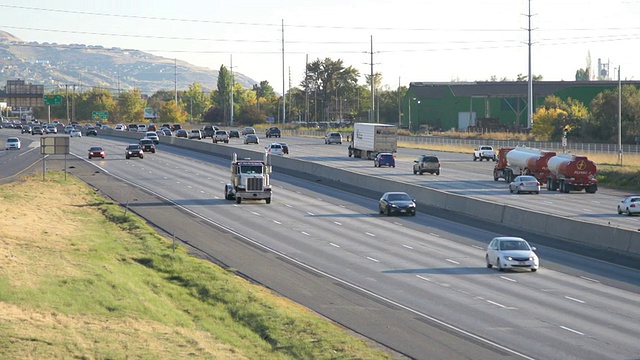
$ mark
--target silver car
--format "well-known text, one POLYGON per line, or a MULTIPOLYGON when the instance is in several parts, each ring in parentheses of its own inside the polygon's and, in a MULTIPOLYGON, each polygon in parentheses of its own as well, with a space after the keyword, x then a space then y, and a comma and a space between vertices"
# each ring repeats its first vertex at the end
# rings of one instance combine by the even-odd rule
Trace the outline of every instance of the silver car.
POLYGON ((516 177, 509 185, 510 194, 515 192, 518 194, 525 192, 539 194, 540 192, 541 185, 538 181, 534 176, 526 175, 522 175, 516 177))
POLYGON ((259 139, 256 134, 246 134, 244 138, 244 144, 259 144, 259 139))
POLYGON ((535 253, 536 248, 530 246, 526 240, 518 237, 495 237, 487 247, 485 259, 487 268, 497 267, 500 272, 506 269, 529 269, 533 272, 537 271, 539 267, 539 259, 535 253))
POLYGON ((330 132, 325 135, 325 144, 342 144, 342 135, 338 132, 330 132))
POLYGON ((640 195, 632 195, 634 196, 629 196, 625 198, 618 204, 617 209, 618 214, 626 213, 626 215, 630 216, 634 214, 640 213, 640 195))

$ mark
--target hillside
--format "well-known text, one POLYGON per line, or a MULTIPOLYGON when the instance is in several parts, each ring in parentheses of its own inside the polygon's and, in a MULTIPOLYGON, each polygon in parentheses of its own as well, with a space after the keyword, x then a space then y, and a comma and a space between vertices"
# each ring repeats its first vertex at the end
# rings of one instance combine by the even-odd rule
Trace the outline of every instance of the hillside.
MULTIPOLYGON (((40 43, 23 41, 8 33, 0 30, 0 57, 3 61, 0 65, 0 87, 4 86, 7 80, 24 79, 27 83, 44 84, 46 92, 64 84, 74 84, 85 87, 104 87, 113 91, 139 88, 143 93, 151 94, 159 90, 173 90, 176 82, 178 89, 187 89, 189 84, 200 82, 206 92, 217 87, 218 71, 192 65, 183 61, 165 58, 134 49, 108 48, 99 45, 40 43)), ((240 73, 235 73, 236 82, 250 88, 256 82, 240 73)))

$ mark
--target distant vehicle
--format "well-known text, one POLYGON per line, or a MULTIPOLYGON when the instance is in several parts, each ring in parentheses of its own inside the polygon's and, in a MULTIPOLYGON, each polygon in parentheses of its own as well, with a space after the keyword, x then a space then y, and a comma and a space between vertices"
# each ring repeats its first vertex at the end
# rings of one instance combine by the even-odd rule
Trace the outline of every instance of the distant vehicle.
MULTIPOLYGON (((66 127, 65 125, 64 132, 65 134, 69 134, 74 127, 71 125, 67 125, 66 127)), ((122 131, 124 131, 123 129, 122 131)))
POLYGON ((196 139, 201 140, 202 138, 202 134, 200 130, 198 129, 193 129, 189 131, 188 139, 196 139))
POLYGON ((114 129, 116 131, 126 131, 127 129, 127 127, 123 124, 117 124, 114 129))
POLYGON ((42 127, 38 126, 33 126, 32 129, 31 134, 34 135, 44 135, 44 131, 42 127))
POLYGON ((99 157, 103 159, 105 158, 105 153, 102 147, 101 147, 95 146, 97 147, 91 147, 88 151, 88 158, 89 160, 95 157, 99 157))
POLYGON ((145 124, 138 124, 137 127, 138 127, 137 132, 147 132, 147 125, 145 124))
POLYGON ((237 154, 233 152, 231 167, 231 182, 225 185, 224 194, 225 200, 235 200, 238 205, 244 200, 265 200, 267 204, 271 204, 272 189, 269 176, 272 170, 271 166, 267 164, 267 154, 265 153, 262 161, 247 159, 238 160, 237 154))
POLYGON ((156 125, 155 124, 151 124, 147 127, 147 131, 155 131, 153 132, 157 131, 156 125))
POLYGON ((181 125, 176 123, 171 126, 171 130, 174 132, 183 128, 182 127, 181 125))
POLYGON ((136 124, 128 124, 128 131, 135 132, 139 131, 138 130, 138 125, 136 124))
POLYGON ((244 138, 244 144, 259 144, 259 139, 256 134, 246 134, 244 138))
POLYGON ((69 133, 70 137, 82 137, 82 133, 79 129, 75 129, 75 128, 69 133))
POLYGON ((215 134, 216 130, 220 130, 215 126, 211 125, 204 125, 201 131, 202 133, 202 137, 205 138, 209 137, 213 138, 213 137, 215 134))
POLYGON ((348 156, 356 158, 365 158, 370 160, 374 159, 377 154, 383 152, 393 153, 397 152, 397 141, 398 137, 396 125, 392 125, 372 123, 354 123, 354 132, 355 136, 352 136, 351 142, 348 148, 348 156))
POLYGON ((541 185, 535 177, 530 175, 522 175, 516 177, 509 185, 509 190, 511 194, 515 192, 518 194, 525 192, 539 194, 540 192, 541 185))
POLYGON ((514 269, 518 268, 525 269, 529 269, 533 272, 537 271, 539 267, 539 259, 535 253, 536 248, 530 246, 526 240, 516 237, 495 237, 487 247, 485 258, 487 268, 497 267, 500 272, 506 269, 514 269))
POLYGON ((89 136, 97 136, 97 129, 94 127, 88 127, 86 131, 86 135, 89 136))
POLYGON ((21 128, 21 133, 23 134, 25 133, 30 134, 31 132, 31 126, 29 125, 23 125, 22 130, 21 128))
POLYGON ((57 134, 58 131, 56 126, 49 124, 44 129, 44 131, 48 134, 57 134))
POLYGON ((281 136, 281 130, 277 127, 271 127, 266 130, 266 136, 267 138, 276 137, 280 138, 281 136))
POLYGON ((279 143, 270 143, 266 148, 266 149, 269 154, 276 155, 284 155, 284 151, 281 144, 279 143))
POLYGON ((189 136, 188 132, 186 130, 182 129, 179 129, 175 131, 175 137, 188 138, 189 136))
POLYGON ((281 142, 280 143, 281 147, 282 146, 284 154, 289 154, 289 147, 287 143, 281 142))
POLYGON ((173 134, 170 128, 162 128, 161 130, 164 134, 166 136, 172 136, 173 134))
POLYGON ((228 133, 224 130, 216 130, 214 136, 213 134, 212 139, 213 143, 221 142, 228 143, 229 143, 229 137, 228 133))
POLYGON ((405 214, 413 216, 417 215, 416 214, 416 207, 415 200, 406 193, 404 192, 387 192, 382 195, 379 201, 378 209, 380 214, 385 214, 389 216, 393 214, 405 214))
POLYGON ((156 152, 156 148, 154 143, 153 140, 152 140, 148 138, 144 138, 139 141, 139 144, 144 152, 149 152, 154 153, 156 152))
POLYGON ((253 134, 255 134, 255 129, 252 127, 244 127, 242 130, 242 135, 253 134))
POLYGON ((154 131, 149 131, 145 133, 145 137, 152 140, 153 142, 153 144, 159 144, 159 139, 158 134, 154 131))
POLYGON ((236 129, 231 129, 229 132, 229 137, 232 138, 239 138, 240 136, 240 132, 236 129))
POLYGON ((391 153, 378 153, 375 158, 374 161, 374 167, 383 167, 381 166, 395 167, 395 156, 391 153))
POLYGON ((10 137, 6 139, 5 150, 16 149, 16 150, 20 150, 21 148, 21 142, 19 138, 17 137, 10 137))
POLYGON ((413 175, 418 174, 422 175, 423 173, 427 172, 431 174, 440 175, 440 164, 439 160, 437 156, 429 155, 420 155, 417 160, 414 160, 413 171, 413 175))
POLYGON ((640 213, 640 195, 633 195, 625 198, 618 204, 617 209, 618 214, 626 213, 626 215, 630 216, 634 214, 640 213))
POLYGON ((144 152, 142 148, 139 144, 129 144, 125 150, 125 155, 126 159, 130 159, 132 157, 138 157, 142 160, 144 156, 144 152))
POLYGON ((325 135, 325 144, 342 144, 342 135, 338 132, 330 132, 325 135))
POLYGON ((492 146, 484 145, 482 145, 477 147, 474 151, 473 158, 474 161, 486 159, 488 161, 490 160, 497 161, 497 155, 495 151, 492 146))

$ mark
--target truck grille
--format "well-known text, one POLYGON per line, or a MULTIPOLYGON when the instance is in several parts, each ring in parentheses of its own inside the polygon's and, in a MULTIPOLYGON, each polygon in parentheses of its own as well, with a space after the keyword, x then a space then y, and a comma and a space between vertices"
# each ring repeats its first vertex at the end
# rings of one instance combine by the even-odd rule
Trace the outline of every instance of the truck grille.
POLYGON ((247 186, 246 190, 249 191, 262 191, 263 189, 263 183, 262 178, 248 178, 247 181, 247 186))

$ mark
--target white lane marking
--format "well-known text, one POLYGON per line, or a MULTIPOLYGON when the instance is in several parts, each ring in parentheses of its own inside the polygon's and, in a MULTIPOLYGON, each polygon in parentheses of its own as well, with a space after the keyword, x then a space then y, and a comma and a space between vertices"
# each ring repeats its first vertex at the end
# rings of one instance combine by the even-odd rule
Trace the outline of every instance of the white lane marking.
POLYGON ((216 199, 220 199, 220 197, 216 196, 213 197, 216 199))
POLYGON ((180 184, 180 181, 178 181, 175 183, 180 184))
POLYGON ((251 211, 251 213, 257 216, 260 216, 260 214, 256 212, 251 211))
POLYGON ((211 177, 207 177, 208 180, 212 180, 212 178, 211 177))
POLYGON ((311 216, 315 216, 316 215, 310 212, 307 212, 307 214, 311 216))
POLYGON ((433 233, 429 233, 429 235, 431 235, 435 237, 441 237, 437 234, 433 233))
POLYGON ((394 224, 399 226, 403 226, 404 225, 398 222, 394 222, 394 224))
POLYGON ((334 224, 341 226, 342 224, 340 222, 334 221, 334 224))
POLYGON ((188 188, 192 188, 192 186, 188 185, 188 188))
POLYGON ((291 208, 292 206, 288 204, 285 204, 285 206, 291 208))
POLYGON ((199 191, 204 194, 205 192, 202 190, 199 191))
POLYGON ((366 257, 367 259, 375 262, 379 262, 379 260, 375 259, 376 258, 366 257))
POLYGON ((194 175, 198 176, 201 174, 197 173, 194 175))
POLYGON ((168 180, 168 177, 164 176, 166 177, 162 177, 166 180, 168 180))
POLYGON ((316 198, 316 200, 322 201, 324 199, 320 198, 316 198))
POLYGON ((431 282, 433 281, 428 278, 424 277, 420 275, 417 275, 415 276, 421 279, 429 282, 431 282))
POLYGON ((513 282, 517 282, 517 280, 509 278, 510 277, 503 276, 501 276, 499 277, 505 280, 513 282))
POLYGON ((344 208, 345 208, 345 205, 341 204, 340 203, 339 207, 344 208))
POLYGON ((583 276, 580 276, 580 278, 585 279, 585 280, 597 283, 600 283, 600 281, 598 280, 583 276))
POLYGON ((476 245, 470 245, 473 247, 477 249, 484 250, 484 248, 476 245))
POLYGON ((310 234, 303 231, 301 232, 303 235, 310 236, 310 234))
POLYGON ((446 261, 456 264, 461 264, 458 262, 450 259, 446 259, 446 261))
POLYGON ((273 222, 280 225, 281 223, 282 225, 282 223, 276 220, 273 220, 273 222))
POLYGON ((409 249, 414 249, 414 248, 408 245, 404 245, 404 243, 402 246, 409 249))
POLYGON ((583 333, 578 331, 564 326, 560 326, 560 328, 561 328, 568 331, 572 332, 579 335, 586 335, 583 333))
POLYGON ((330 245, 335 247, 340 248, 340 246, 334 243, 329 243, 330 245))
POLYGON ((585 303, 585 301, 571 297, 567 296, 563 296, 567 299, 580 303, 585 303))
POLYGON ((372 237, 376 237, 376 235, 368 232, 365 232, 365 234, 372 237))
POLYGON ((502 308, 506 308, 507 307, 501 304, 490 300, 485 300, 489 303, 497 306, 502 308))

